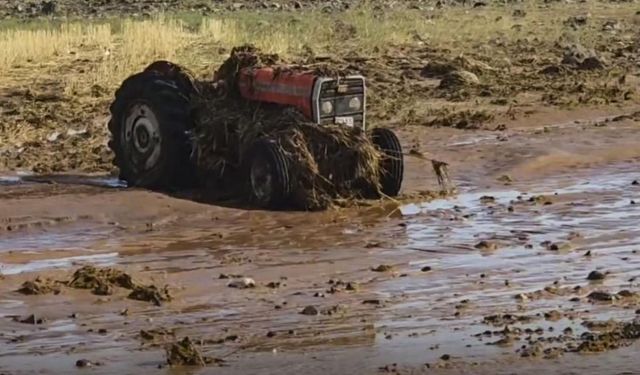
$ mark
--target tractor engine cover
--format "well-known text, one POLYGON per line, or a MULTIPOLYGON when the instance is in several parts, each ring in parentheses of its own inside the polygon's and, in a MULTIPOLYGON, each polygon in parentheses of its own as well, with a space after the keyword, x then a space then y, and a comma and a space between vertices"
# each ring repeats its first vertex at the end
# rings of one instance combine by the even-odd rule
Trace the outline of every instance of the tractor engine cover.
POLYGON ((309 121, 322 125, 336 124, 365 129, 365 82, 363 76, 349 76, 337 79, 318 75, 311 71, 293 71, 267 67, 265 68, 246 68, 241 70, 238 80, 238 87, 241 95, 246 99, 254 101, 263 102, 296 107, 309 121))

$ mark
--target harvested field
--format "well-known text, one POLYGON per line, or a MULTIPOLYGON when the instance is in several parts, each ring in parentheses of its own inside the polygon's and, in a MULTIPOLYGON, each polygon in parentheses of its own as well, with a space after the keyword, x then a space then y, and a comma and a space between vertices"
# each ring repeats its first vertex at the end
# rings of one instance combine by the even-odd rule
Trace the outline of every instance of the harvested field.
MULTIPOLYGON (((90 7, 66 0, 29 2, 0 0, 0 311, 0 374, 120 373, 271 374, 444 374, 637 373, 640 306, 638 219, 640 204, 639 10, 637 2, 590 1, 577 3, 544 2, 354 1, 109 1, 90 7), (274 212, 242 208, 233 201, 212 199, 199 189, 166 194, 125 187, 113 166, 107 127, 110 101, 122 80, 156 60, 167 59, 190 69, 201 86, 214 83, 214 72, 236 47, 248 43, 299 67, 360 73, 368 77, 368 123, 397 131, 405 151, 405 177, 401 199, 344 203, 319 212, 274 212), (445 164, 457 191, 450 195, 438 193, 443 182, 433 169, 445 164)), ((312 132, 291 113, 260 113, 265 123, 290 119, 295 126, 282 129, 280 143, 318 154, 304 136, 312 132)), ((234 102, 217 103, 216 96, 201 95, 200 125, 215 122, 234 102)), ((202 148, 204 171, 215 176, 220 162, 215 149, 202 148)), ((329 166, 345 158, 325 150, 329 166)), ((220 135, 199 132, 206 145, 220 135)), ((240 120, 251 132, 260 130, 244 117, 240 120)), ((237 164, 239 159, 225 156, 224 163, 237 164)), ((307 184, 323 190, 316 179, 307 184)))

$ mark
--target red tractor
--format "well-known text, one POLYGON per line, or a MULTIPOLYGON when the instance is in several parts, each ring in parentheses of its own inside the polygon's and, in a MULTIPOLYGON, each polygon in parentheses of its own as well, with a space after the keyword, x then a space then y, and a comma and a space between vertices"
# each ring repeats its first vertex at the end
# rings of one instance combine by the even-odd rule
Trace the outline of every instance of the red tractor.
MULTIPOLYGON (((111 116, 109 127, 112 137, 109 144, 115 154, 114 162, 120 171, 120 178, 126 181, 129 186, 164 189, 192 183, 196 166, 193 159, 195 144, 191 136, 193 125, 190 102, 194 89, 193 84, 176 65, 161 60, 152 64, 142 72, 127 78, 117 92, 115 99, 110 108, 111 116)), ((309 121, 321 126, 338 125, 361 131, 366 131, 366 87, 364 77, 356 75, 334 78, 323 76, 311 71, 289 71, 284 73, 277 67, 242 68, 236 75, 236 89, 243 99, 285 108, 294 107, 309 121)), ((246 153, 246 167, 240 174, 246 181, 253 199, 261 206, 275 207, 286 204, 293 182, 287 171, 287 160, 275 143, 259 138, 246 153)), ((380 163, 380 190, 384 195, 395 196, 399 193, 403 177, 403 155, 399 140, 391 130, 383 128, 374 128, 368 132, 371 140, 379 149, 384 157, 380 163)))

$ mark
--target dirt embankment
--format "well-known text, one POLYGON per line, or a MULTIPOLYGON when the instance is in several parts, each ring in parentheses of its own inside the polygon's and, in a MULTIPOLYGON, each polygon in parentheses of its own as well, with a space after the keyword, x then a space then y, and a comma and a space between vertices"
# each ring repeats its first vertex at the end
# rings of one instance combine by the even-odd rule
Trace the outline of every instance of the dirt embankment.
MULTIPOLYGON (((156 0, 133 1, 127 0, 120 0, 110 1, 106 0, 92 1, 57 0, 31 0, 27 1, 3 0, 0 4, 0 17, 5 18, 62 17, 76 17, 81 16, 98 17, 123 15, 128 16, 148 16, 158 12, 177 11, 197 12, 206 15, 227 11, 257 10, 272 11, 321 10, 328 13, 343 11, 362 4, 364 0, 283 0, 271 1, 249 0, 227 0, 223 1, 201 0, 166 1, 156 0)), ((418 9, 445 3, 441 1, 434 1, 412 0, 400 2, 388 0, 369 0, 368 3, 374 6, 382 8, 413 8, 418 9)), ((452 5, 464 3, 452 1, 452 5)))

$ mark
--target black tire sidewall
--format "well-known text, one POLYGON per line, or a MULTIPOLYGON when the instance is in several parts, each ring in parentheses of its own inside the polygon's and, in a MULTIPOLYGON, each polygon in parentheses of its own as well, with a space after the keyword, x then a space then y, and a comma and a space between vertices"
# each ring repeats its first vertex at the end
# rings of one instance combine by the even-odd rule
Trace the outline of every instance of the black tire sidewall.
POLYGON ((393 197, 398 195, 402 185, 404 170, 404 162, 402 148, 399 140, 395 133, 389 129, 385 128, 373 128, 371 132, 370 136, 373 143, 382 153, 383 158, 380 163, 380 177, 381 193, 385 195, 393 197))
POLYGON ((249 149, 244 159, 243 166, 245 186, 245 191, 250 198, 250 202, 258 207, 274 209, 282 209, 287 207, 288 199, 291 195, 292 185, 287 156, 276 141, 268 138, 264 138, 256 141, 249 149), (257 198, 251 180, 252 167, 257 160, 266 161, 269 166, 273 186, 271 194, 268 200, 261 200, 257 198))
POLYGON ((189 100, 172 81, 147 73, 141 73, 128 78, 116 92, 116 97, 110 108, 111 116, 109 123, 109 129, 111 133, 111 140, 109 145, 114 152, 115 156, 114 164, 120 169, 120 178, 127 181, 129 185, 150 188, 165 189, 183 184, 189 179, 188 174, 194 171, 193 166, 189 159, 190 147, 188 138, 184 131, 192 126, 189 110, 189 100), (158 160, 152 168, 147 170, 140 170, 131 160, 131 145, 124 140, 123 128, 125 119, 131 106, 137 103, 146 104, 153 112, 158 122, 159 130, 161 134, 160 153, 158 160))

